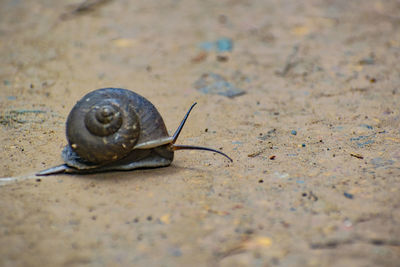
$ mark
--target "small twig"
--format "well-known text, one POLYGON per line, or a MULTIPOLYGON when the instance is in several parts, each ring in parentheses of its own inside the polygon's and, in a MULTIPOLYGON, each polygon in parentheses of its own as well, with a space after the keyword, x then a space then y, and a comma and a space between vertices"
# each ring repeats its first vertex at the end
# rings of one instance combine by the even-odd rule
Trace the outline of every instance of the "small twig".
POLYGON ((351 156, 359 159, 363 159, 364 157, 360 154, 354 153, 350 153, 351 156))
POLYGON ((342 240, 330 240, 323 242, 321 242, 311 243, 310 246, 311 249, 332 249, 337 247, 341 245, 351 244, 355 242, 354 240, 349 239, 346 239, 342 240))
POLYGON ((73 13, 81 13, 90 11, 94 11, 95 9, 108 2, 112 0, 85 0, 85 1, 77 6, 73 11, 73 13))
POLYGON ((389 239, 389 240, 378 238, 362 238, 362 241, 369 244, 374 245, 392 246, 400 246, 400 240, 389 239))
POLYGON ((295 58, 297 54, 299 49, 299 45, 294 45, 293 48, 292 53, 287 57, 286 62, 282 71, 278 71, 275 73, 281 76, 286 76, 290 69, 296 65, 296 63, 293 59, 295 58))
POLYGON ((375 238, 370 238, 362 236, 357 235, 353 237, 340 240, 330 240, 323 242, 319 242, 311 243, 310 246, 311 249, 332 249, 342 245, 344 245, 356 243, 364 243, 372 245, 383 246, 400 246, 400 240, 391 239, 375 238))
POLYGON ((19 115, 24 116, 31 114, 36 114, 34 115, 46 113, 48 112, 41 110, 30 110, 22 109, 20 110, 12 110, 8 112, 7 111, 4 115, 0 114, 0 124, 7 125, 9 125, 14 122, 16 123, 20 123, 21 124, 30 122, 33 123, 42 123, 45 121, 43 120, 29 120, 21 119, 19 115))
POLYGON ((265 147, 257 151, 247 155, 248 157, 253 158, 258 156, 267 150, 267 147, 265 147))
POLYGON ((232 256, 238 254, 244 253, 246 251, 245 247, 241 244, 238 245, 221 252, 217 253, 217 255, 216 255, 218 260, 222 260, 224 258, 232 256))
POLYGON ((80 4, 79 4, 76 6, 70 11, 61 15, 61 19, 68 19, 74 16, 90 12, 92 12, 108 2, 113 1, 111 0, 85 0, 85 1, 80 4))
POLYGON ((29 110, 23 109, 21 110, 12 110, 11 109, 10 114, 24 114, 31 113, 35 114, 46 113, 46 111, 40 110, 29 110))

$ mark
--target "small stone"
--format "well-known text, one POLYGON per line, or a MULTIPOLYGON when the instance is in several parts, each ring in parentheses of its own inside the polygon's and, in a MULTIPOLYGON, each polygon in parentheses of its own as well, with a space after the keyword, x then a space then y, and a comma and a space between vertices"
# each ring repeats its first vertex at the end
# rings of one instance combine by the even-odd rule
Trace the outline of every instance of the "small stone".
POLYGON ((217 55, 216 60, 220 62, 227 62, 229 59, 229 57, 225 55, 217 55))
POLYGON ((344 192, 344 196, 349 199, 353 199, 354 197, 354 195, 346 192, 344 192))
POLYGON ((228 82, 226 78, 221 75, 215 73, 209 72, 210 73, 205 73, 194 83, 194 87, 199 91, 205 94, 216 94, 228 97, 229 98, 233 98, 242 95, 246 93, 243 89, 239 88, 235 85, 230 82, 228 82))
POLYGON ((233 41, 231 39, 227 38, 221 38, 216 41, 217 52, 228 52, 232 51, 233 47, 233 41))

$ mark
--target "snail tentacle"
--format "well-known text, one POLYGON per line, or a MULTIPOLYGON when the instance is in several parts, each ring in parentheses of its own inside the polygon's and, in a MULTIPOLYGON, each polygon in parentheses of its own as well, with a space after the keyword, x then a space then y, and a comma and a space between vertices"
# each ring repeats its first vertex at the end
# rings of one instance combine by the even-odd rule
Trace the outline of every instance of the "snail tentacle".
POLYGON ((179 126, 175 132, 173 136, 173 141, 172 143, 174 144, 178 138, 184 125, 185 125, 185 123, 190 113, 194 107, 197 103, 196 101, 189 109, 185 115, 179 126))
POLYGON ((233 162, 232 158, 231 158, 226 154, 218 150, 217 150, 210 148, 198 146, 184 145, 178 145, 172 144, 172 150, 176 151, 177 150, 201 150, 213 152, 217 153, 225 157, 231 162, 233 162))

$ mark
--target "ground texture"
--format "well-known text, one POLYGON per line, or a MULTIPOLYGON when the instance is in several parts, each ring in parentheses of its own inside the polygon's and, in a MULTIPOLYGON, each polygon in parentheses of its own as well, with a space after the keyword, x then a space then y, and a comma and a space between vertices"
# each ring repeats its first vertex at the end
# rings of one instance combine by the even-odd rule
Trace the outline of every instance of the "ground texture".
POLYGON ((0 181, 0 266, 110 266, 115 264, 145 266, 398 266, 400 259, 400 2, 395 0, 255 1, 228 0, 224 1, 130 1, 126 0, 102 1, 29 1, 5 0, 0 2, 0 177, 9 177, 0 181), (86 93, 102 87, 119 87, 133 90, 149 99, 159 110, 171 134, 192 102, 198 102, 177 143, 206 146, 221 149, 235 160, 232 164, 217 154, 197 151, 177 151, 172 166, 165 168, 75 176, 61 175, 35 179, 34 172, 62 163, 60 155, 65 143, 65 121, 73 105, 86 93))

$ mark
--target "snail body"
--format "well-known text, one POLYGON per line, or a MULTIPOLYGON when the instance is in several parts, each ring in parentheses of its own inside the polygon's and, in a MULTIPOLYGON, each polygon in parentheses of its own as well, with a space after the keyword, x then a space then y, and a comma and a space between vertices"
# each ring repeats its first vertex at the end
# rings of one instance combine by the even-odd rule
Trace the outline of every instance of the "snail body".
POLYGON ((218 153, 232 161, 226 154, 210 148, 193 146, 174 145, 190 112, 196 103, 191 106, 174 135, 169 137, 167 129, 161 116, 154 105, 144 97, 132 91, 119 88, 104 88, 90 92, 77 102, 68 116, 66 124, 66 134, 68 142, 62 152, 62 157, 66 163, 40 172, 36 175, 46 175, 60 173, 88 173, 118 170, 131 170, 139 168, 148 168, 169 166, 173 160, 175 150, 188 149, 206 150, 218 153))

